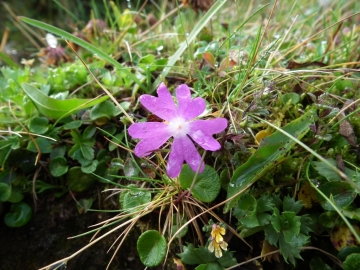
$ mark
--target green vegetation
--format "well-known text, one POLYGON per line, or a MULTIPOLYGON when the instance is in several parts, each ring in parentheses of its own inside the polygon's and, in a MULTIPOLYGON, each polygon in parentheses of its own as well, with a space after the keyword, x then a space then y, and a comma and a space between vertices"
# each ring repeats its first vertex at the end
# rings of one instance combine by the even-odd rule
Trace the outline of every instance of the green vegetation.
MULTIPOLYGON (((112 233, 119 234, 109 268, 117 252, 127 253, 121 246, 133 228, 140 228, 142 234, 137 240, 137 258, 147 267, 166 265, 166 269, 185 266, 189 269, 231 269, 244 264, 255 263, 266 269, 357 269, 360 262, 360 154, 358 146, 360 138, 360 68, 360 3, 356 1, 272 1, 268 4, 262 1, 228 1, 224 0, 210 1, 166 1, 140 6, 144 1, 132 1, 132 6, 127 8, 116 1, 88 1, 89 13, 83 8, 76 9, 67 1, 54 1, 51 6, 70 23, 35 19, 30 16, 14 17, 10 6, 4 4, 13 24, 24 33, 28 49, 37 53, 23 60, 15 59, 1 44, 0 59, 0 203, 7 212, 2 213, 5 224, 10 227, 25 226, 36 214, 34 208, 38 199, 51 197, 61 200, 70 194, 80 213, 95 212, 113 212, 113 218, 103 221, 77 237, 93 234, 92 241, 81 250, 42 269, 68 262, 85 249, 100 248, 92 245, 112 233), (138 98, 145 94, 156 96, 156 89, 162 81, 174 96, 177 85, 185 83, 191 88, 192 98, 203 98, 207 104, 201 119, 227 118, 227 128, 213 136, 222 145, 220 150, 212 152, 197 147, 206 166, 203 172, 193 170, 185 163, 178 177, 170 178, 166 172, 172 139, 150 155, 140 158, 133 153, 137 141, 129 136, 128 129, 133 123, 157 122, 166 123, 149 114, 138 98), (116 209, 97 203, 99 192, 107 192, 116 209)), ((4 32, 2 45, 8 38, 4 32)))

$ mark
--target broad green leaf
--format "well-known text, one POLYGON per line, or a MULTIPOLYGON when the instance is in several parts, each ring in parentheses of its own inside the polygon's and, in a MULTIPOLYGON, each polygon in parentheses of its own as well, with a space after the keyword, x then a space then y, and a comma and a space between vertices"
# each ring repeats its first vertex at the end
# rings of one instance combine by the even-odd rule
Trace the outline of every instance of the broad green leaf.
MULTIPOLYGON (((271 135, 263 139, 257 151, 249 158, 247 162, 238 168, 234 173, 230 181, 227 192, 227 199, 237 194, 256 181, 272 168, 276 166, 281 159, 296 145, 296 142, 292 140, 287 136, 279 131, 276 131, 271 135)), ((298 119, 294 120, 282 128, 286 133, 300 140, 309 130, 309 125, 313 123, 314 119, 314 111, 310 110, 298 119)), ((225 205, 224 212, 228 212, 233 205, 234 205, 239 198, 239 195, 225 205)))
POLYGON ((24 196, 24 192, 22 188, 20 187, 13 187, 11 188, 11 192, 10 196, 7 201, 13 203, 17 203, 23 200, 24 196))
POLYGON ((76 99, 78 98, 63 100, 58 100, 51 98, 47 96, 34 86, 27 83, 22 83, 21 86, 24 91, 34 103, 40 113, 49 118, 57 119, 66 117, 74 113, 79 110, 94 106, 95 105, 102 102, 108 98, 108 96, 103 97, 95 99, 76 99))
POLYGON ((346 259, 343 264, 344 270, 356 270, 360 269, 360 253, 354 253, 350 255, 346 258, 346 259))
POLYGON ((106 102, 103 102, 94 106, 90 111, 90 119, 92 120, 96 120, 100 118, 104 118, 109 119, 115 114, 116 110, 115 104, 109 101, 104 101, 106 102))
POLYGON ((350 246, 348 247, 342 248, 338 253, 337 257, 342 261, 344 261, 348 255, 349 256, 351 254, 356 253, 360 253, 360 247, 358 246, 350 246))
POLYGON ((164 259, 166 254, 167 248, 167 243, 165 237, 161 235, 158 231, 152 230, 148 230, 142 234, 139 238, 137 242, 137 250, 139 254, 141 262, 148 267, 153 267, 159 265, 164 259))
POLYGON ((66 176, 68 184, 70 190, 76 192, 80 192, 84 191, 88 189, 93 185, 96 180, 95 176, 91 174, 87 174, 83 172, 82 171, 80 167, 73 167, 68 170, 66 176))
POLYGON ((57 156, 59 157, 56 157, 50 161, 49 168, 51 175, 55 177, 58 177, 65 174, 68 170, 67 160, 63 157, 61 156, 57 156))
POLYGON ((280 221, 281 219, 280 225, 281 223, 281 229, 284 236, 284 240, 288 243, 291 243, 292 239, 297 235, 300 233, 300 228, 301 224, 300 221, 301 217, 296 215, 294 212, 283 212, 280 221))
POLYGON ((193 181, 195 176, 195 172, 191 169, 189 165, 185 164, 187 165, 183 165, 179 178, 180 185, 182 189, 186 190, 192 187, 191 194, 197 199, 203 202, 211 202, 216 198, 220 191, 221 187, 220 178, 216 171, 211 167, 207 165, 202 173, 197 175, 194 185, 192 186, 193 181))
POLYGON ((30 151, 37 153, 39 147, 40 152, 45 154, 50 153, 51 153, 52 149, 52 145, 51 141, 45 138, 39 137, 34 140, 35 142, 35 143, 32 141, 29 142, 27 149, 30 151))
POLYGON ((28 223, 31 218, 32 214, 32 210, 30 206, 27 204, 23 202, 18 202, 20 203, 16 203, 12 204, 10 212, 5 215, 4 220, 5 224, 9 227, 20 227, 28 223))
POLYGON ((193 244, 187 244, 187 246, 183 246, 183 252, 179 254, 177 254, 181 259, 183 263, 192 265, 205 264, 209 262, 215 262, 217 258, 215 257, 214 253, 210 252, 207 248, 201 246, 197 248, 195 248, 193 244))
MULTIPOLYGON (((319 187, 320 190, 328 197, 339 207, 341 208, 350 205, 356 197, 356 193, 350 184, 346 182, 335 181, 331 181, 324 184, 319 187)), ((326 200, 321 196, 317 193, 317 198, 320 203, 325 210, 334 210, 334 209, 327 200, 326 200)))
POLYGON ((128 185, 128 190, 125 190, 120 193, 119 200, 122 209, 127 210, 129 211, 127 212, 133 213, 143 209, 151 202, 151 192, 145 190, 137 187, 133 184, 128 185))
POLYGON ((0 182, 0 201, 7 201, 11 194, 11 186, 6 183, 4 183, 0 182))
POLYGON ((49 128, 49 122, 48 118, 44 117, 34 117, 30 119, 29 124, 29 128, 31 132, 39 134, 44 134, 49 128))

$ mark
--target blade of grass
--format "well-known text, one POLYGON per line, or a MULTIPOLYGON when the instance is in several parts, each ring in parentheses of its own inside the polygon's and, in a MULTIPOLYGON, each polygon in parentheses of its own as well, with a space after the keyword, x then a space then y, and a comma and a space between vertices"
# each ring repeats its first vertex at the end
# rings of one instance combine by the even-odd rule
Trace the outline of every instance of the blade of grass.
POLYGON ((97 56, 113 65, 116 68, 123 71, 126 75, 136 83, 145 91, 147 91, 147 89, 136 76, 122 66, 121 64, 111 57, 93 45, 67 32, 51 25, 35 20, 29 18, 23 17, 19 17, 21 21, 39 28, 52 33, 70 41, 97 55, 97 56))
POLYGON ((152 86, 152 90, 154 91, 161 82, 162 78, 166 77, 169 72, 177 61, 178 61, 180 57, 188 47, 191 42, 195 39, 200 32, 206 25, 210 20, 220 9, 227 1, 228 0, 220 0, 222 1, 217 1, 200 20, 188 36, 185 41, 181 43, 177 51, 169 58, 167 66, 163 69, 161 73, 155 81, 152 86))

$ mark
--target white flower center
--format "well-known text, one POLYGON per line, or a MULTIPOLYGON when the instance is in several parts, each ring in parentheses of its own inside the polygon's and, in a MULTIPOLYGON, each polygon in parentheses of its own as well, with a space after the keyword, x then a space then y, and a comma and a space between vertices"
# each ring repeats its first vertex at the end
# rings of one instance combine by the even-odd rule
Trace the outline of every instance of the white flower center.
POLYGON ((174 137, 182 137, 187 135, 189 131, 188 121, 187 123, 183 118, 179 117, 170 121, 168 125, 171 132, 174 137))

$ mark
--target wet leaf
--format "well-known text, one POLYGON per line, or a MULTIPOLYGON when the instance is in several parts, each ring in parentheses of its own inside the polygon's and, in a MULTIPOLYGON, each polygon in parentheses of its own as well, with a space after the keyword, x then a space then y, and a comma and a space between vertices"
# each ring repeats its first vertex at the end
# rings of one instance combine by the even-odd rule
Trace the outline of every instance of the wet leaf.
POLYGON ((216 171, 211 167, 207 165, 202 173, 197 175, 195 182, 193 186, 192 183, 195 176, 195 172, 191 169, 189 165, 185 164, 187 165, 183 165, 179 178, 180 185, 182 189, 186 190, 192 187, 191 194, 197 199, 203 202, 211 202, 216 198, 220 191, 221 187, 220 178, 216 171))
POLYGON ((141 262, 148 267, 153 267, 159 265, 164 259, 166 254, 167 248, 167 243, 165 237, 161 235, 158 231, 152 230, 148 230, 142 234, 139 238, 137 242, 137 250, 139 254, 141 262))
MULTIPOLYGON (((356 197, 356 193, 350 184, 349 184, 345 182, 333 181, 321 185, 319 188, 326 196, 331 198, 331 199, 335 204, 336 205, 341 208, 350 205, 356 197)), ((325 210, 334 210, 327 200, 326 200, 319 194, 317 194, 317 199, 325 210)))
MULTIPOLYGON (((295 142, 279 131, 276 132, 262 140, 260 146, 256 152, 249 158, 247 162, 238 168, 234 173, 230 181, 227 192, 227 198, 230 198, 258 180, 258 179, 272 168, 276 166, 279 161, 285 156, 287 152, 291 150, 296 144, 295 142)), ((309 125, 313 124, 315 112, 311 110, 282 128, 284 131, 300 140, 309 130, 309 125)), ((239 197, 238 196, 225 204, 224 212, 228 212, 233 205, 235 204, 239 197)))
POLYGON ((133 213, 137 212, 146 208, 147 206, 151 201, 151 192, 147 191, 142 188, 139 188, 134 185, 135 184, 131 184, 127 187, 128 189, 121 192, 119 197, 119 201, 122 209, 127 210, 127 212, 133 213))

